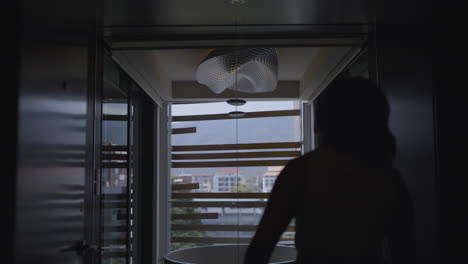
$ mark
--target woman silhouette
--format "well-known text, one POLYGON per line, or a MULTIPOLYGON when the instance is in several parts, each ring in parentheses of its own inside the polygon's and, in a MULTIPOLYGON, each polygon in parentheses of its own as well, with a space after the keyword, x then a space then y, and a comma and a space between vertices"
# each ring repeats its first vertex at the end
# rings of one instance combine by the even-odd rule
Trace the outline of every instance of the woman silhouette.
POLYGON ((392 263, 411 263, 413 259, 413 208, 408 191, 399 173, 394 167, 395 141, 388 127, 389 106, 383 93, 377 85, 366 79, 355 77, 337 80, 320 95, 316 111, 316 126, 319 144, 317 149, 289 162, 277 178, 258 228, 245 255, 245 264, 258 264, 267 263, 277 242, 291 220, 295 217, 296 229, 295 244, 298 254, 297 263, 384 263, 384 244, 388 245, 392 263))

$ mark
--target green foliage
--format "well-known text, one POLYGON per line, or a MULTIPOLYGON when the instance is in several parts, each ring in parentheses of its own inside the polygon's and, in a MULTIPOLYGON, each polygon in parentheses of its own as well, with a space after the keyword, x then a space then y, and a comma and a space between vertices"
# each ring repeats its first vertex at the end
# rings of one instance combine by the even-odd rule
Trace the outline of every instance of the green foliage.
MULTIPOLYGON (((205 231, 191 231, 179 230, 175 231, 171 230, 171 237, 201 237, 205 236, 205 231)), ((171 214, 188 214, 201 213, 201 210, 197 208, 187 207, 171 207, 171 214)), ((199 219, 179 219, 177 220, 172 220, 172 224, 195 225, 199 225, 203 222, 199 219)), ((194 243, 171 243, 171 249, 174 250, 184 248, 193 247, 197 245, 194 243)), ((171 181, 175 184, 174 182, 181 177, 175 176, 171 176, 171 181)), ((193 199, 181 199, 178 201, 190 201, 193 199)), ((181 190, 180 192, 189 192, 189 190, 181 190)))
POLYGON ((248 192, 257 192, 261 191, 261 187, 260 189, 259 185, 251 184, 249 184, 241 182, 242 183, 239 183, 237 187, 231 189, 231 192, 239 192, 243 193, 248 192))

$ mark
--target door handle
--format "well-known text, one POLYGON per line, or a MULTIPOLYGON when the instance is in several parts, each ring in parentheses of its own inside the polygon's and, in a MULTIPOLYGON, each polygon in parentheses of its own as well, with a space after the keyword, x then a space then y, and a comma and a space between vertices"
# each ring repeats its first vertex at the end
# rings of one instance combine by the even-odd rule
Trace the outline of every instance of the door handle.
POLYGON ((75 245, 65 248, 61 249, 60 252, 77 252, 75 253, 79 256, 84 256, 87 254, 92 253, 97 251, 98 249, 97 245, 93 244, 86 244, 86 242, 84 241, 79 241, 81 242, 77 242, 75 245))

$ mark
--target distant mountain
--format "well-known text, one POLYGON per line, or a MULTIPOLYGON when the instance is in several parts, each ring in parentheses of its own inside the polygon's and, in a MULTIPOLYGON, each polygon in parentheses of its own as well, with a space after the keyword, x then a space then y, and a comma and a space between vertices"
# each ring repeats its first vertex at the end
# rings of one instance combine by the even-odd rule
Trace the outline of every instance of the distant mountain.
POLYGON ((300 141, 300 122, 299 117, 285 116, 287 117, 257 118, 253 118, 233 120, 218 120, 208 121, 186 122, 177 122, 173 123, 173 128, 196 127, 197 132, 190 134, 178 134, 172 136, 172 145, 216 144, 252 143, 300 141))

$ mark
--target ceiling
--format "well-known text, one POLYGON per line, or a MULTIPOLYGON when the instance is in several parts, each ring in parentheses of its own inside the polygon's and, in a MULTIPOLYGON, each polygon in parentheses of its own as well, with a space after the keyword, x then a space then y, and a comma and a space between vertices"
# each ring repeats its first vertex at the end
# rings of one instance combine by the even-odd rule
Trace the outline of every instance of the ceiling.
POLYGON ((230 0, 104 0, 99 24, 112 50, 113 57, 150 95, 156 102, 197 101, 221 100, 234 96, 228 92, 216 95, 195 81, 195 71, 197 66, 213 47, 270 46, 278 48, 279 62, 279 81, 277 89, 271 94, 244 94, 244 98, 269 99, 300 99, 311 100, 358 53, 368 31, 371 0, 245 0, 244 5, 233 5, 230 0))
POLYGON ((241 5, 233 5, 230 0, 151 0, 104 0, 101 18, 101 25, 106 27, 115 26, 144 26, 167 25, 221 25, 244 24, 347 24, 368 23, 369 0, 247 0, 241 5))
MULTIPOLYGON (((228 91, 216 95, 203 85, 197 83, 195 76, 196 70, 198 65, 212 49, 178 49, 176 50, 121 50, 113 51, 113 56, 121 65, 145 90, 149 91, 162 102, 191 101, 218 101, 234 96, 228 91)), ((302 99, 307 100, 327 82, 342 67, 360 50, 356 47, 289 47, 287 48, 277 48, 278 54, 278 85, 274 92, 262 94, 255 94, 241 93, 242 98, 254 98, 258 100, 289 99, 302 99)))
POLYGON ((103 7, 98 20, 99 26, 104 29, 105 36, 116 41, 186 39, 201 38, 206 40, 215 36, 216 39, 243 38, 248 38, 253 35, 273 35, 286 37, 310 35, 319 36, 348 36, 362 33, 367 30, 367 26, 370 22, 369 0, 246 0, 244 5, 233 5, 230 0, 103 0, 103 7))
MULTIPOLYGON (((198 65, 212 49, 186 49, 184 50, 156 50, 148 52, 157 60, 159 64, 163 65, 163 70, 166 76, 172 81, 196 81, 195 72, 198 65)), ((302 76, 316 54, 320 48, 301 47, 299 48, 278 48, 278 64, 280 65, 278 73, 278 80, 299 80, 302 76)), ((127 51, 126 54, 130 55, 142 52, 140 51, 127 51)))

